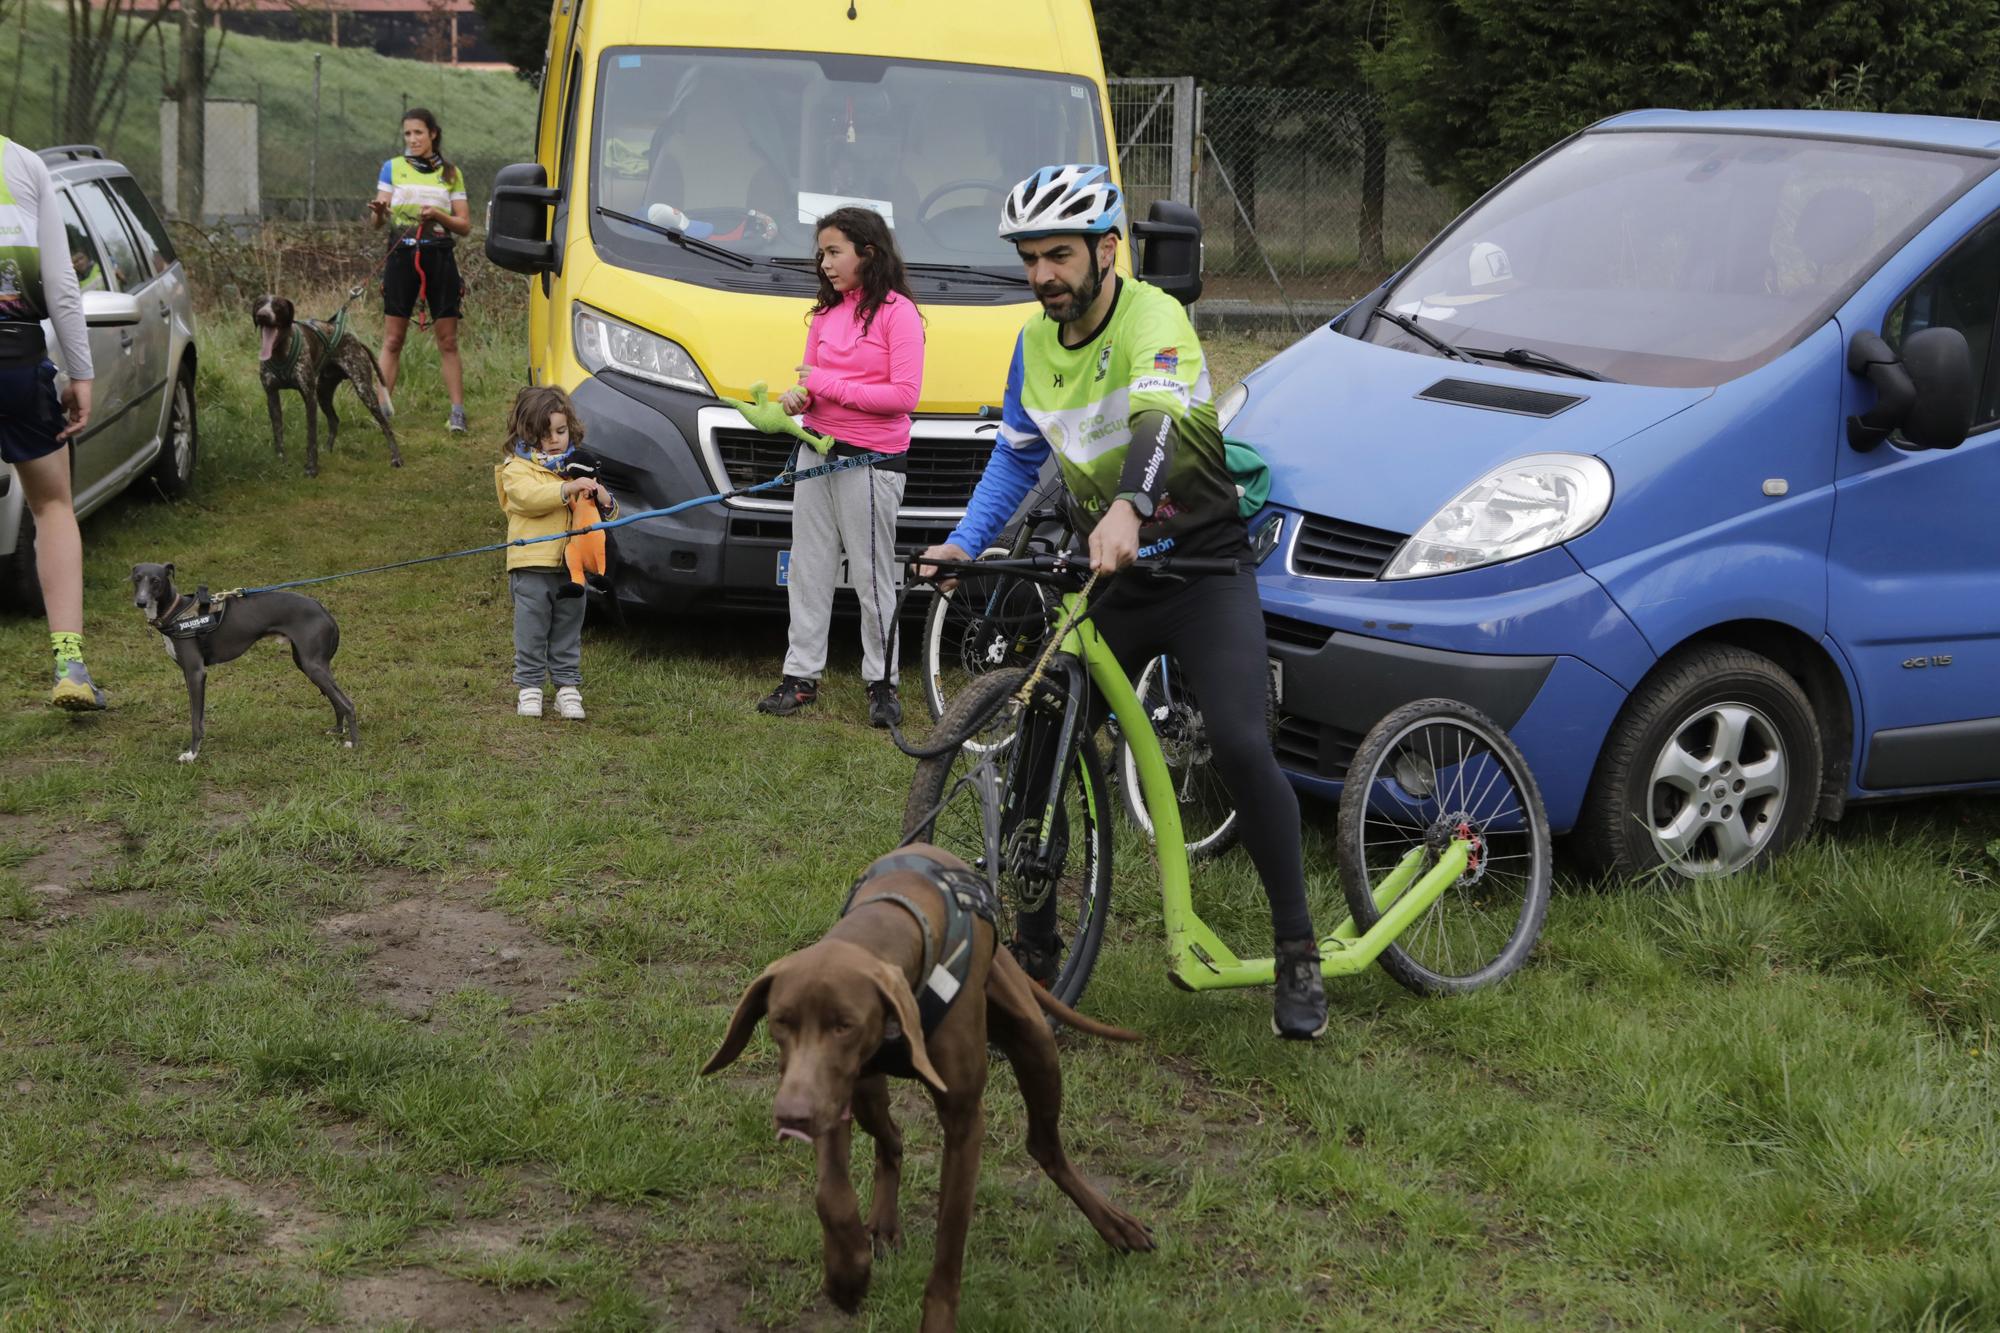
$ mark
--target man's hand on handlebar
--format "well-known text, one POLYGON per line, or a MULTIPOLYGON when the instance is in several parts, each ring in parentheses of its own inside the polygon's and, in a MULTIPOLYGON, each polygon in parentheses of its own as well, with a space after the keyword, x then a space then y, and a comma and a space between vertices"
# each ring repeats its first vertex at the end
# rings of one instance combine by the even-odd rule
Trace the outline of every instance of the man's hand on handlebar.
MULTIPOLYGON (((939 572, 936 566, 925 562, 930 559, 958 562, 968 562, 973 558, 960 547, 950 543, 941 543, 928 548, 911 563, 918 579, 933 580, 939 572)), ((955 586, 956 578, 951 578, 939 582, 940 589, 948 590, 955 586)))
POLYGON ((1137 559, 1140 518, 1133 506, 1125 500, 1117 500, 1110 506, 1091 532, 1088 547, 1092 572, 1099 574, 1116 573, 1129 567, 1137 559))

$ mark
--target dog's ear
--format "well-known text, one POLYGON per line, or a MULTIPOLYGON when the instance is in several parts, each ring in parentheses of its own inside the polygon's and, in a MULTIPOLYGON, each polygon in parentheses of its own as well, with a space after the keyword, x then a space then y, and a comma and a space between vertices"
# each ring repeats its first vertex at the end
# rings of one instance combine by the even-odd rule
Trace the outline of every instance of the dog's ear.
POLYGON ((782 959, 771 964, 745 991, 740 999, 722 1043, 715 1053, 699 1072, 703 1076, 717 1072, 734 1062, 746 1045, 757 1024, 765 1015, 770 987, 782 964, 782 959))
POLYGON ((873 960, 874 964, 870 970, 871 978, 882 998, 894 1015, 908 1046, 911 1067, 914 1073, 940 1095, 949 1090, 929 1059, 916 999, 901 971, 880 960, 873 960))
POLYGON ((175 567, 173 563, 169 562, 163 566, 164 576, 171 578, 175 571, 175 567))

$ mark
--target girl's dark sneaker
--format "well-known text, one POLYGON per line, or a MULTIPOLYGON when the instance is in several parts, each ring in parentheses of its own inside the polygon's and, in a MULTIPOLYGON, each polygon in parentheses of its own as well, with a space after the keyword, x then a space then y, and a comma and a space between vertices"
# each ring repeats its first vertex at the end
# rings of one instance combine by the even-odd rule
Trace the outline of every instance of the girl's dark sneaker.
POLYGON ((1282 1038, 1304 1040, 1317 1039, 1328 1026, 1328 1014, 1320 965, 1321 959, 1314 940, 1281 941, 1276 948, 1272 1030, 1282 1038))
POLYGON ((759 712, 777 716, 788 716, 815 702, 818 694, 817 685, 815 681, 785 675, 779 686, 756 705, 759 712))
POLYGON ((884 729, 901 722, 902 714, 896 683, 888 680, 869 682, 866 688, 869 702, 869 719, 872 727, 884 729))

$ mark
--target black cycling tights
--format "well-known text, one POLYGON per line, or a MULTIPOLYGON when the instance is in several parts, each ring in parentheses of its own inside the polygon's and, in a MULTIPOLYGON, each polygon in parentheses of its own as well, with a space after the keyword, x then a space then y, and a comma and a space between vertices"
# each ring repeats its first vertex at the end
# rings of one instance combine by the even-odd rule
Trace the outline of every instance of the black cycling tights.
POLYGON ((1304 888, 1298 798, 1280 770, 1270 743, 1268 656, 1264 621, 1253 575, 1245 571, 1233 577, 1210 576, 1154 586, 1143 576, 1123 576, 1139 586, 1108 592, 1092 615, 1093 621, 1130 676, 1159 654, 1171 654, 1199 703, 1215 767, 1235 804, 1239 840, 1253 861, 1271 904, 1275 940, 1315 939, 1304 888))

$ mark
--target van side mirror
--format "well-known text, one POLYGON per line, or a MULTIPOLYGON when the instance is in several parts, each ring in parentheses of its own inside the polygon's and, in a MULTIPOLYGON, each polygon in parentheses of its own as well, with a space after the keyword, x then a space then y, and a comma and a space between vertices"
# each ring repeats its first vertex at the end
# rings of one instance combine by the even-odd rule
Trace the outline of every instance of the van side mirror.
POLYGON ((1921 449, 1952 449, 1964 441, 1973 425, 1977 388, 1968 341, 1959 329, 1940 326, 1922 330, 1907 337, 1902 350, 1903 361, 1916 388, 1916 401, 1901 428, 1909 447, 1921 449))
POLYGON ((506 165, 496 173, 488 203, 484 247, 486 258, 498 267, 525 274, 552 271, 555 267, 555 246, 549 238, 549 209, 560 199, 560 192, 548 187, 545 167, 537 162, 506 165))
POLYGON ((113 327, 138 325, 141 320, 141 311, 136 297, 131 294, 95 290, 82 293, 82 310, 86 327, 113 327))
POLYGON ((1900 358, 1879 334, 1864 328, 1849 341, 1848 370, 1867 379, 1877 390, 1877 403, 1864 414, 1848 418, 1849 445, 1860 451, 1870 450, 1900 429, 1900 447, 1915 449, 1947 449, 1956 447, 1969 433, 1975 408, 1976 386, 1968 343, 1960 330, 1940 326, 1921 330, 1907 337, 1900 358))
POLYGON ((1202 287, 1202 224, 1194 208, 1171 200, 1155 200, 1150 207, 1147 220, 1130 224, 1134 242, 1139 248, 1137 275, 1143 280, 1162 289, 1184 305, 1190 305, 1200 298, 1202 287))

